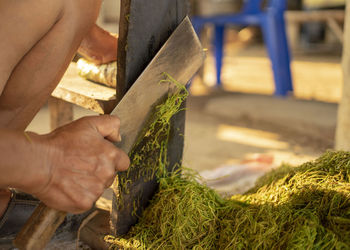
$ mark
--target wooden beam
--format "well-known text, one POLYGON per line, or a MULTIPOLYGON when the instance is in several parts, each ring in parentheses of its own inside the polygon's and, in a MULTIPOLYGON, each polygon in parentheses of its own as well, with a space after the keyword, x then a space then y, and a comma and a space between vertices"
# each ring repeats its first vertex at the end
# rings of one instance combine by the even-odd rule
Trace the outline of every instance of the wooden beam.
POLYGON ((323 22, 327 22, 329 18, 330 18, 336 21, 340 22, 344 21, 345 17, 345 11, 341 10, 315 10, 311 11, 287 11, 286 14, 286 21, 289 22, 300 22, 298 23, 307 22, 318 22, 322 21, 323 22))
POLYGON ((329 18, 327 22, 327 23, 329 27, 333 32, 337 39, 343 44, 344 38, 343 30, 339 23, 334 19, 333 18, 329 18))
POLYGON ((336 136, 336 150, 345 150, 350 151, 350 4, 347 4, 346 8, 345 31, 344 39, 343 62, 342 62, 344 81, 343 92, 343 96, 341 102, 339 106, 338 116, 338 120, 336 136))
POLYGON ((341 25, 344 21, 345 17, 345 10, 314 10, 312 11, 287 11, 285 15, 288 31, 289 36, 290 44, 293 49, 297 49, 299 45, 300 24, 307 22, 319 22, 326 23, 330 29, 341 43, 343 43, 343 31, 341 25))
POLYGON ((57 88, 53 91, 52 96, 57 98, 77 105, 82 107, 96 112, 101 114, 110 113, 116 105, 116 93, 115 89, 96 83, 86 80, 79 76, 75 63, 72 62, 57 88))

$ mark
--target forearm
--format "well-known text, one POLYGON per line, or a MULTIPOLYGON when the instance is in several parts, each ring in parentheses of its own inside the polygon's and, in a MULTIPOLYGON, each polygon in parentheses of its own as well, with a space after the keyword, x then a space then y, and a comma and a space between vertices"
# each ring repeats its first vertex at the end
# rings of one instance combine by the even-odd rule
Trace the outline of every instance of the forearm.
POLYGON ((0 167, 0 188, 6 188, 11 187, 21 189, 23 190, 30 189, 36 184, 41 185, 41 178, 45 169, 45 156, 40 154, 40 152, 44 152, 42 147, 40 141, 31 139, 24 132, 5 129, 0 129, 0 156, 1 160, 0 167))
POLYGON ((117 57, 117 52, 118 40, 116 35, 113 35, 96 25, 95 24, 87 35, 83 40, 78 51, 80 54, 90 61, 96 64, 103 64, 111 62, 116 61, 117 57))
POLYGON ((61 211, 67 211, 73 213, 78 213, 88 210, 101 195, 105 189, 113 183, 116 171, 125 171, 129 166, 129 160, 127 155, 121 150, 115 147, 112 143, 120 140, 119 128, 120 122, 117 117, 105 115, 103 116, 85 117, 65 126, 59 128, 47 135, 40 135, 29 133, 29 139, 23 132, 4 129, 0 129, 0 188, 13 187, 34 195, 48 206, 61 211))

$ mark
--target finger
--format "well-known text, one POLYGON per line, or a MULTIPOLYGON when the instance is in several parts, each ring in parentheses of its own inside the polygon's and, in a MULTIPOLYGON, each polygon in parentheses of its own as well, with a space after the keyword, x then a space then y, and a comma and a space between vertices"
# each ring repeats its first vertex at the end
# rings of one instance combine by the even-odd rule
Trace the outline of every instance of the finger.
POLYGON ((115 167, 116 171, 125 171, 129 168, 130 164, 130 160, 127 154, 123 151, 119 149, 117 149, 118 153, 115 158, 114 163, 115 161, 115 167))
POLYGON ((117 116, 107 115, 103 115, 101 116, 89 117, 89 121, 92 126, 104 137, 109 140, 113 142, 117 142, 121 140, 119 132, 120 126, 120 121, 118 117, 117 116))
POLYGON ((115 177, 108 182, 107 181, 105 188, 106 186, 106 189, 111 187, 115 180, 116 176, 115 177))
POLYGON ((109 184, 114 180, 116 173, 115 167, 114 164, 114 158, 112 159, 109 157, 100 157, 99 162, 99 166, 97 170, 95 172, 96 178, 98 178, 102 184, 103 182, 105 186, 105 188, 106 188, 110 186, 109 184))

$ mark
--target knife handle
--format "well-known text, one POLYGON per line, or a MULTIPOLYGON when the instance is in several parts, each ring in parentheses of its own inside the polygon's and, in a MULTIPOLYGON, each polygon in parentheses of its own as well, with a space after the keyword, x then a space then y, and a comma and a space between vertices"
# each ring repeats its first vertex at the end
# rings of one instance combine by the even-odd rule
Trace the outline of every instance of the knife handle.
POLYGON ((45 248, 45 247, 51 239, 57 229, 63 222, 67 214, 66 212, 62 212, 48 207, 43 203, 41 202, 18 234, 14 241, 14 246, 21 250, 40 250, 45 248))

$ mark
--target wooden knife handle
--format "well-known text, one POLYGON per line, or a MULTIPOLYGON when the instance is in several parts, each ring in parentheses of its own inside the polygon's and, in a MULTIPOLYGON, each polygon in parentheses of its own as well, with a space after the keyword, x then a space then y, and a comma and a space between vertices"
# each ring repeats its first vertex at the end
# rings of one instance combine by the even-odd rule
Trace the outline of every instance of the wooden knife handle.
POLYGON ((45 247, 51 239, 57 229, 63 222, 67 213, 55 210, 56 209, 49 208, 43 203, 41 202, 21 230, 17 235, 14 241, 14 246, 21 250, 40 250, 45 248, 45 247))

